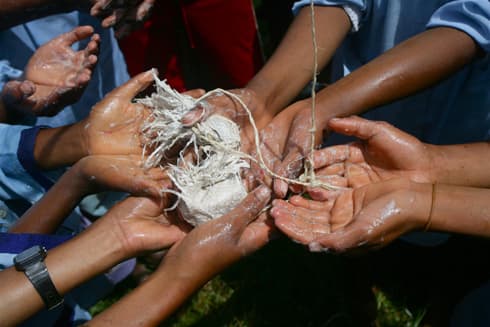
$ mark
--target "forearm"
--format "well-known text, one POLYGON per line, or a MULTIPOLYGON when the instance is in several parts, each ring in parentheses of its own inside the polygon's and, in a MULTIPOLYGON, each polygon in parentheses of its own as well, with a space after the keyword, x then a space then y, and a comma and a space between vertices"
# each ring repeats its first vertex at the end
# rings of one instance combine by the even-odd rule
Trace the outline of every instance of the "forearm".
MULTIPOLYGON (((111 232, 111 229, 101 230, 92 228, 73 239, 49 251, 45 263, 58 292, 62 295, 81 283, 105 271, 120 261, 124 259, 124 252, 120 244, 120 237, 111 232)), ((1 326, 11 326, 16 325, 44 307, 42 300, 22 271, 18 272, 13 267, 0 272, 0 289, 3 305, 0 306, 0 315, 2 319, 1 326)))
POLYGON ((61 127, 44 129, 40 130, 37 136, 34 151, 34 157, 39 168, 45 170, 54 169, 65 166, 69 166, 75 163, 86 155, 85 148, 83 143, 85 139, 81 130, 81 123, 61 127))
POLYGON ((2 1, 0 8, 0 29, 4 29, 39 18, 55 14, 69 11, 88 6, 88 1, 76 0, 70 0, 66 1, 60 0, 22 0, 18 1, 2 1))
POLYGON ((488 200, 490 197, 490 189, 475 188, 437 184, 435 190, 431 221, 431 230, 456 233, 466 234, 475 236, 490 237, 490 205, 488 200))
MULTIPOLYGON (((246 87, 253 90, 264 102, 267 111, 275 114, 285 107, 288 103, 294 99, 312 77, 314 65, 314 58, 310 11, 309 7, 304 7, 292 24, 281 43, 266 64, 249 83, 246 87)), ((317 46, 318 50, 318 63, 319 71, 327 64, 351 27, 349 19, 342 8, 316 6, 315 9, 317 46)))
POLYGON ((322 124, 326 123, 330 118, 362 113, 377 106, 383 105, 415 93, 433 85, 457 71, 477 57, 480 50, 472 38, 465 33, 455 29, 443 27, 431 29, 411 38, 373 60, 320 92, 317 98, 318 117, 322 120, 322 124))
POLYGON ((487 166, 481 163, 490 162, 490 142, 481 142, 479 143, 463 144, 459 145, 439 146, 430 145, 431 153, 432 171, 433 178, 436 182, 463 186, 482 187, 490 187, 490 173, 487 166))
POLYGON ((9 230, 9 232, 16 233, 26 233, 49 234, 53 233, 59 226, 64 219, 70 214, 84 196, 88 194, 87 189, 87 181, 78 173, 77 166, 74 166, 60 178, 46 194, 21 217, 9 230))

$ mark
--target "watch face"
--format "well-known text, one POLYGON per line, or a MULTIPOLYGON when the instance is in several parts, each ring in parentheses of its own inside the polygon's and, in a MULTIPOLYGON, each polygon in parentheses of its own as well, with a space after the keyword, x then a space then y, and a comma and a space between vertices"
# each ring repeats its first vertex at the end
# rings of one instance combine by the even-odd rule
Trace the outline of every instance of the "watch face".
POLYGON ((36 245, 24 251, 17 255, 14 259, 14 263, 17 265, 21 264, 24 268, 32 264, 43 260, 46 256, 46 250, 45 248, 38 245, 36 245))

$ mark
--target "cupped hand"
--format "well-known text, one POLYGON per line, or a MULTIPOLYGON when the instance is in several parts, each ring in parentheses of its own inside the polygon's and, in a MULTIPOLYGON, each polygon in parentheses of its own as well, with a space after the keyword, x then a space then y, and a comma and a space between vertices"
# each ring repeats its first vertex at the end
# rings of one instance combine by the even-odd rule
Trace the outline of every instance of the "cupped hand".
POLYGON ((79 123, 77 123, 85 143, 85 153, 88 155, 103 154, 108 155, 112 154, 123 155, 142 155, 142 147, 140 139, 140 132, 141 126, 148 114, 148 109, 141 104, 133 103, 133 98, 139 93, 147 88, 153 81, 153 77, 151 71, 147 71, 136 76, 121 86, 115 89, 105 96, 100 102, 95 105, 87 118, 79 123))
POLYGON ((272 226, 262 217, 257 218, 270 199, 270 191, 266 186, 261 186, 252 192, 234 209, 224 216, 210 221, 195 228, 180 242, 169 251, 160 269, 164 270, 168 269, 177 271, 176 275, 188 280, 188 287, 197 287, 201 285, 214 275, 241 258, 257 250, 268 242, 272 226))
MULTIPOLYGON (((414 137, 385 122, 371 121, 359 117, 354 116, 346 118, 334 119, 329 121, 328 125, 331 130, 345 135, 354 136, 360 139, 358 142, 328 147, 315 152, 314 161, 315 168, 321 171, 330 171, 330 175, 343 180, 348 187, 357 188, 367 184, 397 178, 407 178, 415 182, 424 183, 430 183, 434 182, 431 146, 423 143, 414 137)), ((320 189, 309 190, 310 195, 315 199, 322 199, 324 192, 320 189)))
MULTIPOLYGON (((301 108, 297 107, 281 112, 277 115, 261 130, 259 135, 260 141, 259 146, 260 152, 263 162, 269 171, 275 172, 276 168, 281 162, 282 156, 288 137, 288 129, 297 112, 301 108)), ((249 185, 253 185, 253 182, 259 181, 264 184, 272 187, 272 177, 268 171, 259 164, 261 160, 256 148, 255 143, 251 143, 254 145, 250 149, 250 153, 256 161, 252 162, 250 171, 246 175, 246 180, 249 185)))
MULTIPOLYGON (((286 144, 283 153, 281 162, 276 165, 276 173, 281 176, 291 179, 297 179, 303 171, 305 159, 310 157, 312 139, 311 138, 311 130, 312 126, 311 119, 311 109, 308 107, 309 101, 306 100, 294 103, 284 111, 294 110, 296 112, 294 117, 289 125, 280 127, 288 131, 286 144)), ((273 188, 275 195, 279 198, 284 198, 288 191, 288 183, 280 179, 275 178, 273 188)), ((322 134, 325 127, 322 119, 316 119, 315 147, 321 143, 322 139, 322 134)))
POLYGON ((107 190, 111 190, 127 192, 133 195, 148 196, 157 199, 164 197, 160 191, 164 188, 171 188, 171 183, 167 176, 166 172, 160 168, 146 169, 142 169, 141 156, 129 155, 122 156, 114 155, 96 155, 85 157, 78 161, 71 169, 75 169, 81 178, 87 182, 87 193, 94 193, 107 190))
POLYGON ((128 257, 136 255, 146 251, 154 251, 168 248, 183 238, 186 234, 186 230, 170 221, 174 221, 162 213, 163 209, 161 202, 147 198, 129 197, 114 206, 100 219, 95 222, 91 228, 100 228, 104 230, 108 233, 115 233, 117 238, 121 243, 125 253, 128 257))
MULTIPOLYGON (((249 114, 242 104, 233 97, 222 92, 218 92, 210 95, 197 105, 195 109, 188 113, 182 120, 183 124, 189 126, 201 121, 214 114, 223 116, 235 122, 240 128, 242 144, 241 150, 248 153, 253 149, 255 144, 254 131, 251 123, 249 114)), ((267 125, 272 120, 272 115, 266 111, 262 99, 258 97, 254 91, 246 88, 230 90, 229 92, 239 98, 248 109, 254 120, 258 131, 267 125)))
POLYGON ((156 0, 90 0, 93 4, 90 10, 91 15, 102 19, 102 26, 106 28, 110 27, 114 27, 116 33, 116 37, 121 38, 127 35, 136 28, 142 26, 142 23, 148 19, 156 0))
POLYGON ((75 102, 79 99, 90 80, 92 72, 96 65, 100 39, 98 34, 93 35, 93 28, 89 26, 81 26, 57 37, 40 47, 30 59, 25 68, 24 75, 24 81, 11 81, 7 83, 2 91, 2 99, 6 106, 26 114, 33 114, 39 116, 51 116, 56 114, 66 106, 75 102), (91 40, 85 48, 79 51, 74 51, 71 46, 75 43, 92 36, 91 40))
POLYGON ((330 198, 325 201, 294 200, 289 204, 283 201, 275 201, 271 214, 274 218, 277 227, 291 238, 309 246, 311 251, 327 250, 339 252, 383 247, 403 234, 424 227, 429 215, 431 203, 431 184, 418 184, 406 179, 392 179, 383 182, 366 185, 355 190, 339 191, 330 191, 330 198))

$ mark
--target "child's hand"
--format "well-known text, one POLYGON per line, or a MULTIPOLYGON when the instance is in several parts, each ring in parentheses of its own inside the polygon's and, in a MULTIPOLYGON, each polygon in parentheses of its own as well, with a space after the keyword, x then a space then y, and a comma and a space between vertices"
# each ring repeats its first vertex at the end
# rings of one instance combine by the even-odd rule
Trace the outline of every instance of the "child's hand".
POLYGON ((102 230, 106 233, 115 233, 122 244, 125 258, 131 257, 140 254, 144 251, 153 251, 168 248, 183 238, 186 233, 182 228, 170 222, 168 218, 162 213, 163 208, 160 202, 146 198, 129 197, 111 208, 108 213, 94 223, 90 228, 96 228, 102 230))
POLYGON ((86 156, 76 163, 72 168, 87 186, 86 194, 94 193, 106 190, 111 190, 127 192, 137 196, 148 196, 157 199, 162 197, 161 189, 171 188, 171 183, 167 176, 166 172, 159 168, 146 170, 142 168, 141 156, 130 155, 128 156, 106 155, 86 156))
POLYGON ((93 35, 93 28, 89 26, 82 26, 57 37, 40 47, 29 60, 24 72, 24 81, 12 81, 6 84, 2 92, 2 100, 6 106, 24 113, 40 116, 52 116, 56 114, 66 106, 75 102, 79 99, 90 80, 92 72, 96 64, 100 38, 97 34, 93 35), (92 35, 92 37, 85 49, 76 52, 70 47, 75 43, 87 38, 92 35))
POLYGON ((98 17, 102 19, 102 26, 106 28, 110 27, 114 27, 117 38, 121 38, 129 34, 134 28, 142 25, 142 23, 148 19, 155 2, 155 0, 89 0, 93 5, 90 11, 91 15, 98 17))
MULTIPOLYGON (((207 98, 192 111, 187 114, 182 120, 183 124, 189 126, 204 120, 211 115, 216 114, 223 116, 233 121, 240 126, 242 145, 241 150, 248 153, 255 149, 255 143, 254 132, 247 112, 241 104, 235 99, 226 94, 213 94, 207 98)), ((258 130, 264 127, 273 118, 266 111, 262 99, 258 97, 254 91, 245 88, 228 91, 239 97, 248 108, 253 116, 258 130)))
MULTIPOLYGON (((358 137, 360 141, 351 144, 332 146, 316 151, 314 158, 314 164, 319 175, 331 174, 330 178, 343 179, 347 187, 357 188, 367 184, 395 178, 407 178, 415 182, 424 183, 430 183, 435 181, 433 170, 433 164, 431 146, 423 143, 414 137, 384 122, 371 121, 355 116, 330 120, 328 125, 331 130, 342 134, 358 137)), ((307 190, 313 199, 322 200, 325 190, 317 189, 307 190)))
POLYGON ((201 285, 214 275, 241 258, 257 250, 267 243, 271 229, 270 225, 261 218, 257 219, 259 214, 269 201, 270 197, 270 190, 264 185, 251 192, 235 209, 222 217, 210 221, 193 229, 184 239, 170 250, 159 270, 166 273, 173 271, 169 275, 186 279, 186 287, 195 288, 201 285))
POLYGON ((88 118, 76 124, 80 134, 84 140, 84 151, 86 155, 104 154, 127 155, 131 154, 138 155, 142 155, 142 148, 140 138, 140 132, 141 126, 148 114, 148 109, 141 104, 131 102, 139 93, 147 88, 153 81, 151 70, 139 74, 124 84, 110 92, 98 103, 93 108, 88 118))
POLYGON ((400 236, 410 231, 423 228, 428 218, 431 204, 431 189, 430 184, 418 184, 405 179, 393 179, 388 181, 367 185, 354 190, 338 191, 330 191, 329 199, 323 202, 303 199, 299 197, 293 197, 289 203, 282 200, 274 201, 271 213, 277 227, 292 239, 308 246, 311 251, 330 250, 341 252, 362 248, 372 248, 381 247, 386 245, 400 236))

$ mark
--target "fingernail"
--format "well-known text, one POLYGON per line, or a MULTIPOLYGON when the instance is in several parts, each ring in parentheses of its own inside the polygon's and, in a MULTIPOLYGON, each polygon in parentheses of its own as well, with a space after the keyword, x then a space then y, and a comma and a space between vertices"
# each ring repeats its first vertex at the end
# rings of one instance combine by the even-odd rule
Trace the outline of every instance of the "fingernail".
POLYGON ((335 121, 333 122, 338 121, 341 119, 339 118, 338 118, 334 117, 336 118, 331 118, 330 121, 335 121))

